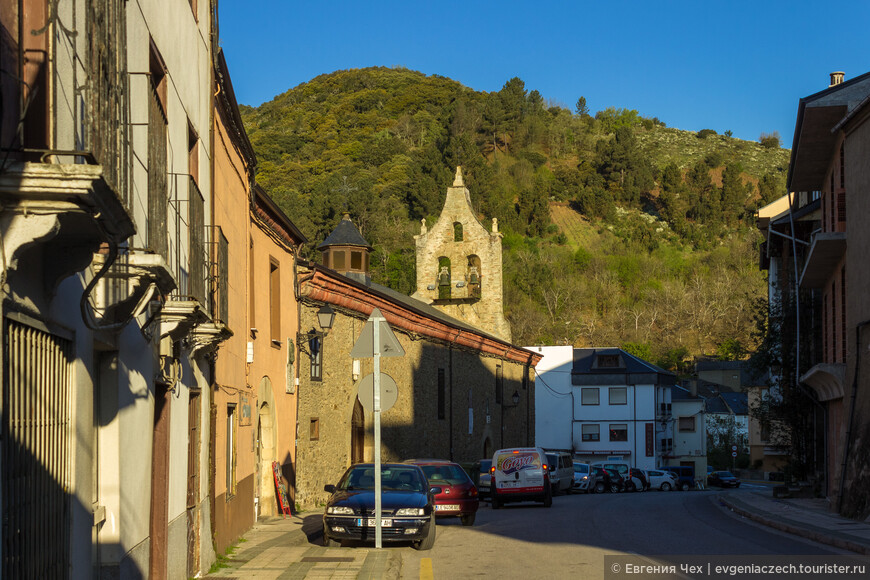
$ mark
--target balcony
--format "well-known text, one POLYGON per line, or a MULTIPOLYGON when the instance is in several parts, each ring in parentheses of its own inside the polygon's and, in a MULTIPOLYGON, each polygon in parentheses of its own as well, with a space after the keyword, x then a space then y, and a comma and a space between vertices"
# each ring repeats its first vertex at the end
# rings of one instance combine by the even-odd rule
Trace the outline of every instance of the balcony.
POLYGON ((815 365, 808 371, 800 377, 800 381, 813 389, 821 402, 839 399, 843 398, 844 394, 845 372, 845 364, 841 363, 821 363, 815 365))
POLYGON ((805 288, 822 288, 833 274, 836 267, 846 253, 846 232, 819 232, 813 236, 812 243, 804 265, 800 280, 800 287, 805 288))
POLYGON ((104 176, 104 167, 97 165, 90 153, 77 152, 45 152, 44 160, 50 155, 89 163, 53 163, 20 161, 9 163, 0 175, 0 195, 6 199, 0 220, 7 268, 10 275, 14 275, 27 251, 38 246, 46 259, 44 285, 51 292, 64 278, 87 267, 102 243, 119 243, 136 232, 134 223, 123 202, 123 194, 112 187, 104 176))

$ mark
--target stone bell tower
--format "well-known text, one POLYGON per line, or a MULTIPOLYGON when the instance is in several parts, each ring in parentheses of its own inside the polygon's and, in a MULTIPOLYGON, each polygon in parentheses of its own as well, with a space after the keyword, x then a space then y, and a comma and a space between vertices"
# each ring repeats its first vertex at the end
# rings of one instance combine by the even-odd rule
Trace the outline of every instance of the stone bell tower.
POLYGON ((420 234, 415 236, 416 248, 417 288, 412 297, 430 304, 449 315, 509 342, 511 338, 510 327, 503 314, 502 239, 495 217, 490 232, 479 222, 472 209, 469 190, 464 185, 461 168, 457 167, 453 185, 448 187, 445 203, 438 221, 428 230, 424 219, 420 234))

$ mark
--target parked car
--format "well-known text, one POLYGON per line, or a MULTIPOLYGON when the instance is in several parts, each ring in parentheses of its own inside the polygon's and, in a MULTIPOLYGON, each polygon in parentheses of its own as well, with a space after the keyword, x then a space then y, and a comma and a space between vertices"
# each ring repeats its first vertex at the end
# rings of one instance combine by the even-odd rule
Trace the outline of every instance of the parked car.
POLYGON ((459 517, 463 526, 470 526, 474 523, 479 506, 478 490, 466 472, 460 465, 446 460, 428 459, 412 459, 404 462, 419 466, 423 471, 431 487, 438 487, 441 491, 435 494, 435 512, 437 517, 459 517))
POLYGON ((483 459, 478 462, 479 481, 478 488, 479 498, 489 497, 490 493, 491 477, 492 477, 491 472, 492 459, 483 459))
POLYGON ((574 461, 573 464, 573 472, 574 470, 572 489, 574 491, 587 492, 589 491, 590 471, 590 465, 585 463, 574 461))
POLYGON ((490 491, 493 509, 500 509, 504 503, 519 501, 542 501, 546 507, 552 506, 552 491, 545 452, 539 447, 499 449, 493 455, 491 468, 492 478, 490 491))
MULTIPOLYGON (((435 496, 442 491, 437 487, 430 488, 424 472, 416 465, 387 463, 381 465, 382 542, 411 541, 415 549, 428 550, 433 547, 436 535, 435 514, 435 496)), ((374 541, 376 522, 374 515, 375 503, 375 476, 374 464, 354 464, 347 469, 336 485, 325 485, 324 490, 332 494, 327 502, 323 518, 323 546, 331 546, 344 540, 374 541)))
POLYGON ((550 471, 550 477, 552 489, 554 495, 560 492, 570 493, 573 483, 573 462, 570 454, 566 452, 547 452, 546 454, 548 467, 550 471))
POLYGON ((635 467, 631 467, 629 470, 628 476, 626 480, 626 487, 627 491, 646 491, 649 487, 648 479, 644 471, 635 467))
POLYGON ((678 480, 677 488, 683 491, 687 491, 695 487, 694 468, 690 466, 666 466, 661 469, 674 473, 678 480))
POLYGON ((591 493, 602 493, 609 492, 616 493, 624 490, 624 481, 617 471, 613 469, 603 467, 599 465, 590 465, 590 471, 588 488, 591 493))
POLYGON ((728 471, 714 471, 708 476, 707 480, 708 486, 729 487, 739 488, 741 481, 728 471))
POLYGON ((647 471, 650 487, 655 489, 659 489, 663 491, 668 491, 677 489, 678 485, 678 481, 677 477, 673 472, 661 470, 649 470, 647 471))
POLYGON ((590 465, 603 467, 617 473, 622 482, 622 490, 633 491, 636 489, 643 489, 643 481, 639 478, 633 479, 630 475, 631 465, 626 461, 608 461, 604 462, 596 462, 590 465))

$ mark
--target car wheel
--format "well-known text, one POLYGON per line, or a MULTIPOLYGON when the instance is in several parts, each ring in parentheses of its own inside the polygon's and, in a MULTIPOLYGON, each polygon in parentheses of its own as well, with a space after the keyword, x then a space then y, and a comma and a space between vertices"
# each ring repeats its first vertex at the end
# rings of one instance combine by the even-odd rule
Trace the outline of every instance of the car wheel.
POLYGON ((627 483, 626 487, 626 491, 630 492, 634 492, 636 491, 636 487, 634 483, 630 481, 630 482, 627 483))
POLYGON ((604 483, 602 482, 597 482, 593 490, 597 493, 603 493, 606 491, 606 487, 604 483))
POLYGON ((681 485, 680 489, 683 491, 688 491, 690 490, 690 486, 687 482, 683 482, 681 485))
POLYGON ((340 543, 335 540, 331 539, 324 528, 322 545, 325 547, 335 547, 340 543))
POLYGON ((434 514, 430 518, 429 528, 427 536, 423 539, 414 543, 413 547, 417 550, 424 551, 431 550, 434 545, 436 534, 436 526, 434 514))
POLYGON ((463 526, 471 526, 474 524, 476 517, 476 512, 472 513, 466 514, 460 516, 461 522, 463 526))
POLYGON ((610 487, 610 492, 613 493, 617 493, 620 491, 619 487, 615 484, 611 484, 610 487))
POLYGON ((669 491, 671 490, 671 486, 669 483, 665 482, 663 482, 660 487, 661 490, 664 491, 669 491))
POLYGON ((502 503, 499 498, 498 498, 496 493, 491 493, 491 507, 496 510, 501 508, 502 507, 502 503))
POLYGON ((553 495, 551 491, 547 490, 544 495, 543 502, 544 507, 551 507, 552 505, 552 499, 553 495))

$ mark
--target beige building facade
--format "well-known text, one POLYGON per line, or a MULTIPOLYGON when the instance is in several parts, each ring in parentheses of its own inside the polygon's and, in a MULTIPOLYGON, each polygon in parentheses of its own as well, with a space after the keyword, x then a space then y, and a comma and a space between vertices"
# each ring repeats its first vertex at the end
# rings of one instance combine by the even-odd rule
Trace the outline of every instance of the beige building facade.
POLYGON ((288 370, 296 356, 294 339, 298 326, 298 307, 293 292, 296 256, 305 238, 253 179, 255 157, 242 124, 225 60, 220 52, 216 68, 216 90, 214 186, 217 266, 221 283, 214 299, 231 335, 218 349, 212 391, 213 470, 211 483, 215 525, 214 541, 217 552, 223 552, 248 530, 258 518, 280 514, 273 467, 277 463, 279 476, 292 483, 294 479, 296 402, 294 377, 288 370))

